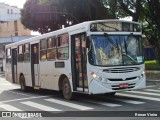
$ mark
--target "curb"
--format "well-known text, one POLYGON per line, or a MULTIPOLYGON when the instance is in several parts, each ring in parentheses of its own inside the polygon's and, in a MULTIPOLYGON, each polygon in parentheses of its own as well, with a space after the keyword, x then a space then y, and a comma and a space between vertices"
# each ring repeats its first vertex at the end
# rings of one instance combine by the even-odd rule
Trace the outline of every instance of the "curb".
POLYGON ((160 82, 160 80, 152 80, 151 81, 150 79, 145 81, 149 82, 160 82))

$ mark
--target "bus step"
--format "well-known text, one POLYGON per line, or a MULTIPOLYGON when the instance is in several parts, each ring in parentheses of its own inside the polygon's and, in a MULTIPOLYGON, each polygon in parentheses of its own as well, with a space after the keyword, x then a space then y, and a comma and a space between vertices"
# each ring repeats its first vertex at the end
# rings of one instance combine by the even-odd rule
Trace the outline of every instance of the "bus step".
POLYGON ((34 86, 34 89, 39 90, 40 88, 40 86, 34 86))

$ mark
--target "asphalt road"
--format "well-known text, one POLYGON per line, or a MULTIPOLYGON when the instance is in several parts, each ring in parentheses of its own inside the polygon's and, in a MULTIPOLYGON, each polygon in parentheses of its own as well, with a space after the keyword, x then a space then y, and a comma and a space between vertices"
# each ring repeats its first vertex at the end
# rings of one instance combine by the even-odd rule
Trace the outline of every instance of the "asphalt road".
MULTIPOLYGON (((6 113, 3 113, 3 119, 8 118, 5 116, 7 111, 10 114, 21 112, 19 113, 24 113, 16 117, 17 114, 14 115, 15 119, 20 119, 25 118, 25 114, 29 114, 30 115, 34 113, 38 116, 42 116, 43 117, 38 119, 53 119, 52 117, 59 120, 65 119, 70 120, 78 120, 82 119, 86 120, 98 120, 96 119, 108 120, 159 120, 160 118, 155 115, 160 116, 160 88, 157 86, 147 86, 147 88, 141 90, 121 92, 116 94, 115 96, 97 95, 92 96, 81 94, 75 94, 75 99, 71 101, 64 100, 62 95, 59 92, 46 90, 31 90, 27 92, 21 92, 19 85, 12 84, 6 81, 4 77, 0 77, 0 111, 6 113)), ((36 119, 31 116, 28 118, 36 119)))

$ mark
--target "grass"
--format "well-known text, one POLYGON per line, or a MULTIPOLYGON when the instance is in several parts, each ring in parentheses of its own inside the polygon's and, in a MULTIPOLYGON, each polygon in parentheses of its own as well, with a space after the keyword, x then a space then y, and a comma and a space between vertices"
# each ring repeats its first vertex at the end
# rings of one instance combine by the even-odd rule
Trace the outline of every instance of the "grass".
POLYGON ((148 61, 145 61, 145 66, 146 70, 160 70, 160 64, 157 63, 156 60, 152 60, 148 61))

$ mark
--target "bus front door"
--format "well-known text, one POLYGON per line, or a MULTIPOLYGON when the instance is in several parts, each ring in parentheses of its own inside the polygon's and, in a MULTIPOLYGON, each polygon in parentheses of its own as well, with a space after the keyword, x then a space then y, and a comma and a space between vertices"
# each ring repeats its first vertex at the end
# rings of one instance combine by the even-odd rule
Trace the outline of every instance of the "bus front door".
POLYGON ((36 44, 32 44, 31 47, 31 68, 32 82, 32 86, 35 87, 39 87, 40 86, 39 79, 39 45, 37 42, 36 44))
POLYGON ((73 80, 73 89, 78 91, 82 91, 85 92, 85 89, 88 88, 87 71, 87 65, 86 48, 86 34, 84 33, 80 34, 74 35, 72 37, 72 64, 73 62, 72 66, 73 80))
POLYGON ((18 83, 17 78, 17 49, 15 48, 16 49, 12 49, 12 58, 11 56, 12 60, 12 79, 13 81, 11 82, 16 83, 18 83))

